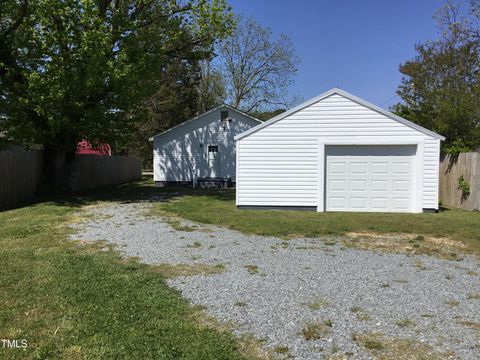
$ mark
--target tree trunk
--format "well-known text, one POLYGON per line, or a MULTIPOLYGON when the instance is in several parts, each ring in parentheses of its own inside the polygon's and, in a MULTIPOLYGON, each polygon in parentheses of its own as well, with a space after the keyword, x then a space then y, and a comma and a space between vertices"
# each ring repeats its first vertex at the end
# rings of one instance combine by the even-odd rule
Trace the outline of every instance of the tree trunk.
POLYGON ((75 158, 75 151, 62 151, 46 146, 44 148, 44 179, 46 184, 57 190, 64 192, 68 192, 72 191, 71 184, 71 179, 74 168, 75 158))

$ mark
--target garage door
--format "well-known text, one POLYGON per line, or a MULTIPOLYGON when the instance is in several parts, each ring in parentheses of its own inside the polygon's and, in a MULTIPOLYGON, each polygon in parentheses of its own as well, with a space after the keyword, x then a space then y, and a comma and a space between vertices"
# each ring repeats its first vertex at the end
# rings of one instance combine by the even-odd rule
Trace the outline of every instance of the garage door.
POLYGON ((416 150, 416 145, 403 145, 393 146, 326 146, 326 211, 367 211, 390 212, 407 212, 412 211, 414 194, 413 179, 414 157, 416 150))

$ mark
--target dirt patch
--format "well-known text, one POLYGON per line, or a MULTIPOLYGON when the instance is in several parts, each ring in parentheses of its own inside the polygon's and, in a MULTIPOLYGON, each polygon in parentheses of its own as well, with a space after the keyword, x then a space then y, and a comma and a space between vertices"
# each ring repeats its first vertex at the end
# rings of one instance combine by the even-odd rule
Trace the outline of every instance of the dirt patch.
POLYGON ((223 264, 209 265, 211 264, 168 264, 164 263, 166 264, 161 264, 152 266, 153 271, 161 273, 164 278, 170 278, 182 276, 209 275, 220 274, 228 270, 223 264))
POLYGON ((248 272, 248 273, 252 275, 260 273, 259 272, 258 266, 249 264, 250 265, 244 265, 244 267, 248 272))
POLYGON ((411 255, 430 255, 445 259, 455 260, 459 260, 463 257, 461 255, 467 253, 467 247, 462 243, 453 239, 447 238, 432 237, 413 234, 382 234, 366 232, 350 232, 345 234, 345 238, 342 240, 342 244, 347 247, 368 250, 381 251, 395 253, 399 253, 411 255))
POLYGON ((449 246, 453 248, 466 249, 467 249, 466 245, 461 242, 448 238, 428 237, 427 236, 426 240, 431 243, 443 246, 449 246))
MULTIPOLYGON (((220 322, 213 317, 208 315, 205 311, 205 307, 199 306, 193 306, 191 312, 188 317, 197 325, 199 329, 213 329, 221 333, 232 333, 238 326, 234 321, 224 321, 220 322)), ((273 360, 274 358, 271 352, 264 349, 264 343, 250 334, 244 334, 236 337, 239 352, 245 359, 260 360, 273 360)))
POLYGON ((205 233, 213 232, 212 229, 207 226, 203 225, 199 223, 195 223, 187 221, 183 218, 167 212, 161 209, 155 208, 150 208, 145 215, 148 218, 155 218, 159 216, 163 217, 163 218, 173 229, 177 231, 188 232, 198 231, 199 232, 207 232, 205 233))
POLYGON ((302 330, 302 334, 305 340, 309 341, 312 340, 326 339, 331 333, 331 326, 332 326, 331 322, 325 322, 323 323, 310 323, 305 326, 302 330))
POLYGON ((465 327, 473 330, 480 331, 480 323, 475 322, 471 321, 467 321, 463 320, 458 322, 465 327))
POLYGON ((81 248, 82 251, 88 253, 93 253, 101 251, 107 251, 114 250, 117 246, 114 244, 109 243, 105 240, 87 240, 84 239, 80 240, 73 240, 74 243, 76 247, 81 248))
POLYGON ((352 336, 354 341, 364 348, 377 359, 381 360, 394 359, 429 360, 454 359, 456 355, 452 352, 439 353, 434 351, 430 345, 414 340, 388 337, 380 333, 369 333, 371 334, 356 335, 352 336))
POLYGON ((80 246, 85 245, 91 245, 98 244, 99 241, 97 240, 74 240, 75 244, 80 246))
POLYGON ((110 203, 108 202, 97 202, 95 203, 86 205, 82 205, 81 208, 82 210, 89 211, 101 208, 104 208, 110 205, 110 203))
POLYGON ((356 316, 359 321, 366 321, 371 320, 371 316, 363 309, 357 306, 355 306, 350 309, 350 311, 356 316))
POLYGON ((267 360, 273 360, 274 358, 272 354, 268 351, 264 349, 264 343, 260 340, 251 335, 243 335, 238 338, 239 350, 240 354, 246 359, 267 360))

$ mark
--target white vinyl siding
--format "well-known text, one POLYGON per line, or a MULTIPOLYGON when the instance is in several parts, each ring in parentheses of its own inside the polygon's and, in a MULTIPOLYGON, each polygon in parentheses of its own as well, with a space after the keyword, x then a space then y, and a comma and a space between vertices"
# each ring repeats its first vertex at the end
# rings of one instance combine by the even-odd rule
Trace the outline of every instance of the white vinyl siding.
POLYGON ((319 158, 319 140, 326 143, 344 140, 349 141, 362 140, 386 142, 390 139, 403 139, 424 145, 423 166, 425 170, 423 177, 423 208, 437 208, 438 166, 438 154, 439 140, 336 93, 255 131, 237 141, 237 147, 241 154, 238 159, 237 205, 279 206, 318 206, 318 177, 325 174, 319 174, 319 162, 326 160, 319 158))
POLYGON ((438 197, 439 175, 440 142, 440 140, 436 139, 426 138, 424 142, 424 162, 423 185, 423 208, 434 209, 438 209, 438 197))
POLYGON ((208 146, 218 146, 219 177, 231 178, 235 182, 236 170, 235 136, 261 123, 232 109, 220 107, 170 131, 153 137, 154 160, 154 181, 168 181, 187 182, 192 181, 193 177, 206 177, 210 174, 207 168, 208 162, 208 146), (220 120, 222 111, 228 110, 231 122, 220 120))
POLYGON ((268 137, 253 141, 242 141, 238 143, 241 153, 238 166, 242 175, 241 186, 238 186, 238 197, 241 205, 290 206, 316 206, 318 169, 317 162, 317 144, 316 139, 300 139, 291 138, 282 140, 274 137, 268 137))

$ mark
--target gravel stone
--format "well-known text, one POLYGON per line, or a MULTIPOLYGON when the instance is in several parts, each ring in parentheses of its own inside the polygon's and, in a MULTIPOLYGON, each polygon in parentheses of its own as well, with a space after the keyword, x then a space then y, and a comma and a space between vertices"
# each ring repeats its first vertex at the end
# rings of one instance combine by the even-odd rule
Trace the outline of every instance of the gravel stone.
MULTIPOLYGON (((147 215, 152 203, 147 200, 129 203, 109 203, 88 210, 93 216, 84 223, 73 226, 78 230, 71 238, 77 240, 103 240, 119 245, 119 251, 125 256, 137 256, 147 264, 224 264, 228 270, 221 274, 180 277, 168 280, 169 285, 177 289, 194 304, 204 306, 208 314, 219 320, 236 324, 234 332, 238 335, 251 334, 263 341, 265 348, 272 350, 279 346, 287 346, 290 355, 297 359, 316 359, 327 358, 335 352, 338 356, 350 352, 353 359, 370 359, 370 355, 351 338, 355 334, 380 332, 388 336, 425 342, 438 352, 453 351, 459 359, 480 359, 480 331, 467 328, 460 321, 480 322, 480 300, 469 298, 469 294, 480 293, 480 263, 475 257, 466 257, 461 261, 450 261, 428 256, 410 256, 344 248, 338 244, 325 246, 325 239, 300 238, 287 241, 273 237, 247 235, 223 228, 183 221, 181 225, 193 227, 195 231, 177 231, 170 226, 167 219, 147 215), (332 321, 331 333, 326 338, 306 341, 301 331, 308 323, 332 321), (258 272, 249 272, 245 265, 257 265, 258 272), (411 320, 410 326, 397 325, 403 320, 411 320), (421 260, 426 269, 415 266, 416 260, 421 260), (458 301, 458 305, 449 305, 448 301, 458 301), (202 245, 191 246, 195 241, 202 245)), ((328 237, 329 242, 340 238, 328 237)))

